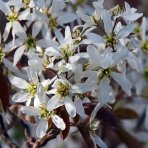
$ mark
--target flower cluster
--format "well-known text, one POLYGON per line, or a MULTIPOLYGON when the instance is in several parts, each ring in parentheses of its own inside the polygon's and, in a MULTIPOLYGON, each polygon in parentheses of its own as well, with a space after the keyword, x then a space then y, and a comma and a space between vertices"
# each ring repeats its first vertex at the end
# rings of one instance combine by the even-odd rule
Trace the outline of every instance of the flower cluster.
POLYGON ((98 111, 102 106, 112 108, 112 104, 116 102, 116 96, 121 92, 126 96, 131 96, 134 94, 140 95, 145 85, 148 78, 148 62, 147 58, 148 50, 148 39, 146 33, 147 29, 146 18, 143 18, 141 25, 135 22, 144 15, 137 12, 137 9, 131 7, 126 1, 123 9, 118 5, 108 10, 104 6, 104 0, 99 0, 93 3, 93 8, 85 10, 86 0, 73 0, 69 1, 59 0, 10 0, 7 2, 0 1, 0 9, 4 14, 7 21, 4 32, 1 32, 0 62, 7 68, 8 77, 13 89, 12 101, 21 104, 21 113, 33 116, 38 125, 36 129, 36 135, 39 139, 45 137, 51 129, 56 128, 63 132, 67 127, 65 120, 60 112, 66 112, 71 120, 78 116, 80 121, 89 118, 89 134, 95 146, 98 145, 103 148, 107 147, 105 143, 99 138, 95 132, 99 128, 99 123, 95 118, 98 111), (97 103, 90 116, 86 113, 85 106, 86 103, 97 103))

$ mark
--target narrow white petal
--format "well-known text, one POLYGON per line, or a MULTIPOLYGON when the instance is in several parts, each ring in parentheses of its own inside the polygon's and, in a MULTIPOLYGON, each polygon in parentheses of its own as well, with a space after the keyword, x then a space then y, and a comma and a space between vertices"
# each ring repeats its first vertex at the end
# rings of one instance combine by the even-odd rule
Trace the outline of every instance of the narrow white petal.
POLYGON ((32 36, 35 37, 38 35, 41 30, 42 26, 42 22, 35 22, 32 27, 32 36))
POLYGON ((127 14, 123 15, 123 18, 126 20, 130 21, 134 21, 138 19, 143 16, 143 13, 136 13, 132 14, 127 14))
POLYGON ((108 35, 109 34, 112 32, 113 27, 111 19, 111 16, 108 11, 104 10, 102 18, 103 16, 102 20, 103 18, 103 20, 105 31, 108 35))
POLYGON ((105 78, 101 79, 100 84, 99 82, 98 91, 97 89, 98 94, 100 97, 101 102, 104 104, 108 102, 111 102, 114 98, 113 94, 112 93, 112 87, 110 85, 110 81, 108 77, 103 77, 105 78))
POLYGON ((25 45, 23 45, 19 47, 16 51, 14 55, 13 64, 15 66, 21 58, 26 48, 25 45))
POLYGON ((95 118, 97 113, 104 104, 105 103, 101 103, 101 102, 97 104, 93 110, 90 117, 90 122, 92 122, 95 118))
POLYGON ((7 14, 11 12, 11 10, 9 6, 8 7, 7 3, 1 0, 0 3, 0 9, 3 13, 7 14))
POLYGON ((15 94, 12 96, 12 101, 15 102, 24 102, 28 100, 28 98, 29 94, 24 92, 19 92, 15 94))
POLYGON ((61 25, 69 23, 75 20, 77 17, 74 13, 66 13, 68 14, 64 14, 64 15, 59 17, 58 20, 59 24, 61 25))
POLYGON ((37 137, 42 138, 44 136, 45 136, 46 133, 48 129, 48 121, 44 120, 46 119, 41 119, 41 120, 38 125, 36 131, 36 133, 37 137))
POLYGON ((93 138, 93 140, 94 144, 95 144, 102 148, 107 148, 107 146, 101 138, 95 134, 93 134, 91 138, 93 138))
POLYGON ((10 31, 10 30, 12 27, 11 21, 10 23, 9 21, 6 25, 3 36, 4 40, 5 41, 6 41, 9 35, 10 31))
POLYGON ((23 79, 19 78, 20 77, 10 76, 9 81, 10 79, 11 84, 17 87, 18 88, 22 89, 26 89, 29 83, 23 79))
POLYGON ((132 85, 130 81, 123 75, 119 73, 113 72, 111 75, 113 78, 121 87, 130 97, 131 95, 131 91, 132 85))
POLYGON ((104 43, 104 38, 99 35, 98 35, 94 33, 87 33, 86 35, 88 38, 89 39, 95 43, 104 43))
POLYGON ((31 10, 27 9, 25 10, 20 14, 18 19, 21 20, 26 20, 28 15, 29 15, 30 11, 31 10))
POLYGON ((76 115, 76 108, 73 101, 72 101, 70 97, 66 97, 65 99, 64 97, 64 101, 65 107, 67 111, 70 116, 71 117, 75 117, 76 115))
POLYGON ((64 103, 63 102, 58 95, 55 95, 48 101, 47 106, 48 111, 51 111, 63 105, 64 103))
POLYGON ((88 55, 89 55, 92 62, 94 64, 100 65, 100 56, 101 56, 99 52, 94 46, 90 45, 88 45, 87 50, 88 55))
POLYGON ((56 127, 62 130, 63 130, 67 127, 66 126, 62 118, 61 118, 57 115, 52 115, 51 117, 52 121, 55 125, 56 127))
POLYGON ((83 103, 81 99, 76 99, 75 98, 74 103, 76 107, 77 114, 79 114, 82 118, 86 117, 85 111, 84 110, 83 103))
POLYGON ((93 24, 93 23, 89 16, 88 15, 84 15, 86 14, 81 10, 76 11, 77 14, 83 21, 88 23, 93 24))
POLYGON ((78 83, 72 86, 72 91, 76 92, 77 93, 82 93, 82 94, 87 92, 90 91, 91 91, 91 86, 89 84, 83 83, 78 83))
POLYGON ((13 26, 12 33, 18 36, 22 37, 26 36, 26 35, 25 31, 21 25, 18 21, 14 21, 13 24, 13 26))
POLYGON ((66 26, 65 31, 65 40, 67 40, 71 39, 71 31, 69 26, 66 26))
POLYGON ((59 49, 57 49, 53 47, 49 47, 45 49, 45 51, 48 55, 53 56, 60 56, 60 54, 58 50, 59 49))
POLYGON ((32 106, 23 106, 22 108, 21 106, 21 111, 23 114, 27 114, 31 116, 36 116, 40 115, 40 109, 38 108, 36 108, 32 106))
POLYGON ((128 25, 124 27, 117 33, 117 37, 120 38, 124 38, 128 36, 133 30, 135 26, 134 24, 129 24, 131 25, 128 25))

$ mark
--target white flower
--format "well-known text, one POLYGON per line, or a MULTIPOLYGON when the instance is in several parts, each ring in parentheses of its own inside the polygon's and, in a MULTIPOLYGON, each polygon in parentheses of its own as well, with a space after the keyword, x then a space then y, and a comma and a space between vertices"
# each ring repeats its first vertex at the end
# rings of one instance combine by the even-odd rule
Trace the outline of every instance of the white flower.
POLYGON ((29 78, 29 82, 28 82, 25 80, 21 78, 14 76, 10 76, 9 79, 11 83, 11 84, 20 89, 21 90, 12 96, 12 101, 17 102, 26 102, 26 104, 27 106, 31 104, 33 98, 34 106, 38 106, 38 101, 39 103, 38 96, 39 92, 40 94, 40 85, 45 88, 50 84, 48 80, 45 80, 40 83, 37 77, 36 73, 34 73, 34 71, 29 70, 28 74, 29 78))
POLYGON ((0 10, 5 14, 7 21, 8 19, 8 24, 7 22, 3 36, 5 41, 6 40, 7 40, 8 37, 11 29, 12 27, 13 44, 14 42, 16 34, 17 36, 21 35, 24 31, 24 30, 21 24, 20 23, 21 19, 22 21, 22 17, 24 21, 25 19, 25 15, 27 15, 27 12, 25 11, 19 12, 20 10, 23 6, 20 2, 10 1, 6 2, 0 1, 0 10))
POLYGON ((124 18, 125 20, 130 21, 134 21, 138 19, 143 16, 143 13, 136 13, 137 9, 135 8, 131 8, 129 4, 126 2, 125 3, 125 12, 121 13, 119 16, 124 18))
POLYGON ((88 46, 87 51, 90 57, 90 68, 96 68, 101 71, 100 72, 99 76, 97 75, 95 76, 101 78, 105 76, 112 76, 113 78, 122 88, 130 97, 131 95, 131 90, 132 86, 130 82, 126 77, 124 74, 118 73, 117 74, 115 66, 119 63, 119 62, 125 58, 127 54, 126 50, 127 49, 122 47, 119 53, 119 50, 116 52, 115 53, 110 50, 112 49, 108 48, 106 49, 102 55, 96 48, 92 46, 88 46))
MULTIPOLYGON (((51 122, 51 120, 53 124, 58 128, 62 130, 63 130, 67 127, 66 126, 62 118, 61 119, 58 115, 57 116, 53 110, 47 110, 46 106, 43 104, 39 104, 41 105, 37 108, 38 107, 29 106, 25 106, 21 107, 21 109, 22 113, 23 113, 33 116, 38 116, 39 118, 39 122, 37 127, 36 132, 37 137, 41 138, 46 135, 46 133, 48 129, 51 122)), ((42 99, 44 99, 43 97, 42 99)))
POLYGON ((76 108, 72 99, 72 97, 73 97, 75 93, 80 94, 82 94, 89 91, 90 90, 90 86, 88 85, 82 84, 84 83, 80 83, 73 85, 69 82, 69 81, 61 79, 57 79, 54 83, 53 85, 53 89, 49 91, 49 94, 54 94, 54 95, 49 101, 47 105, 47 108, 52 109, 50 108, 55 109, 61 106, 65 105, 65 107, 68 113, 71 117, 75 117, 76 113, 76 108))
POLYGON ((14 48, 18 48, 17 49, 15 52, 13 61, 13 65, 15 66, 21 58, 23 54, 26 54, 24 53, 29 54, 35 52, 42 52, 41 48, 46 48, 49 44, 47 40, 43 39, 38 40, 36 37, 38 34, 36 34, 35 30, 32 30, 32 35, 27 35, 25 31, 26 30, 24 30, 21 35, 20 35, 18 39, 16 39, 14 43, 15 43, 13 47, 12 45, 10 42, 9 44, 7 48, 9 49, 10 48, 9 46, 12 46, 11 49, 12 51, 14 48))
POLYGON ((84 21, 86 26, 92 27, 93 26, 97 26, 98 25, 101 18, 101 17, 103 10, 103 2, 105 1, 102 0, 101 1, 93 2, 93 6, 95 7, 95 10, 90 16, 85 14, 85 13, 82 9, 78 9, 77 12, 76 12, 79 17, 84 21))

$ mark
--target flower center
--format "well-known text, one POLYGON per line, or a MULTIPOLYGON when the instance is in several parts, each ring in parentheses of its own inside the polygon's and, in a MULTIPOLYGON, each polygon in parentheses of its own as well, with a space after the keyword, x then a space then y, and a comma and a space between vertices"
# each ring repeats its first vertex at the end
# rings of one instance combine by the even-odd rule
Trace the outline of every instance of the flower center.
POLYGON ((103 75, 109 76, 111 72, 111 69, 107 68, 108 69, 103 69, 102 74, 103 72, 103 75))
POLYGON ((0 47, 0 64, 5 56, 5 52, 4 54, 3 48, 0 47))
POLYGON ((111 9, 111 12, 113 16, 119 16, 117 15, 121 14, 122 11, 119 5, 117 5, 111 9))
POLYGON ((144 51, 144 52, 148 53, 148 40, 146 40, 146 41, 142 43, 141 47, 144 51))
POLYGON ((70 56, 74 55, 74 50, 71 50, 70 45, 68 43, 65 48, 61 48, 61 54, 62 60, 63 58, 66 62, 68 60, 70 56))
POLYGON ((18 12, 12 11, 12 12, 8 14, 7 18, 10 22, 17 21, 18 20, 18 16, 19 16, 18 12))
POLYGON ((57 27, 58 25, 57 18, 55 17, 50 17, 49 24, 49 25, 52 29, 57 27))
POLYGON ((79 44, 82 40, 82 34, 80 30, 78 29, 76 29, 76 30, 72 32, 72 37, 75 41, 74 42, 75 45, 79 44))
POLYGON ((62 98, 68 95, 69 93, 70 85, 69 87, 68 83, 65 83, 65 84, 61 82, 59 82, 57 91, 58 93, 62 98))
POLYGON ((29 37, 26 39, 26 43, 25 43, 27 47, 27 49, 34 48, 35 48, 36 44, 36 42, 35 38, 31 37, 29 37))
POLYGON ((50 119, 52 114, 54 114, 54 111, 48 111, 46 107, 42 106, 40 108, 41 112, 40 117, 42 118, 46 118, 44 119, 49 120, 50 119))
POLYGON ((112 34, 107 35, 104 37, 106 45, 107 46, 114 47, 117 42, 116 34, 114 33, 110 33, 112 34))
POLYGON ((36 96, 35 95, 37 91, 37 83, 30 83, 27 88, 27 92, 29 92, 32 96, 36 96))

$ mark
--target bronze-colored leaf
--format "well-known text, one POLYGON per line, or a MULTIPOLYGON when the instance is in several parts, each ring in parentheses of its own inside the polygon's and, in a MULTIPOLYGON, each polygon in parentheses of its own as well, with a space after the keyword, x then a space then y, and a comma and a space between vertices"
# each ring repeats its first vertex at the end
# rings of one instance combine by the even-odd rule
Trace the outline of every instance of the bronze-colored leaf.
POLYGON ((138 116, 137 112, 136 112, 133 110, 129 108, 122 108, 115 110, 115 113, 118 118, 123 119, 133 119, 138 118, 138 116))
POLYGON ((9 90, 7 77, 4 75, 2 70, 0 67, 0 100, 2 107, 4 111, 8 111, 7 110, 9 106, 9 90))
POLYGON ((128 148, 142 148, 143 147, 141 143, 134 137, 131 135, 125 130, 121 127, 120 128, 116 128, 115 131, 118 136, 122 141, 122 142, 126 144, 128 148))

